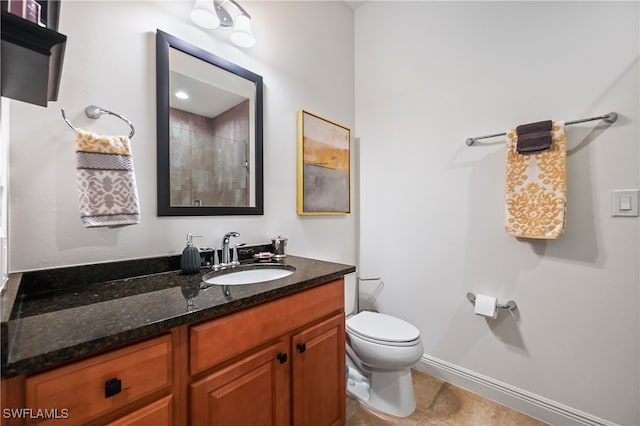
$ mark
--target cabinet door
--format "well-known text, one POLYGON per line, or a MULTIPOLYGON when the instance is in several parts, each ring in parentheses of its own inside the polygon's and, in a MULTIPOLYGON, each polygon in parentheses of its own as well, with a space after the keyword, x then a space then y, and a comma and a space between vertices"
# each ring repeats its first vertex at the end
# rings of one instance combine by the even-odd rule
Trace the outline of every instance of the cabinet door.
POLYGON ((223 425, 236 426, 241 425, 282 426, 290 424, 290 355, 286 341, 279 341, 261 350, 252 353, 196 382, 190 386, 191 400, 190 414, 191 418, 190 425, 223 425))
POLYGON ((293 336, 292 342, 293 364, 293 424, 298 426, 315 425, 319 426, 338 425, 344 425, 346 420, 345 369, 345 331, 344 314, 339 314, 309 328, 293 336))

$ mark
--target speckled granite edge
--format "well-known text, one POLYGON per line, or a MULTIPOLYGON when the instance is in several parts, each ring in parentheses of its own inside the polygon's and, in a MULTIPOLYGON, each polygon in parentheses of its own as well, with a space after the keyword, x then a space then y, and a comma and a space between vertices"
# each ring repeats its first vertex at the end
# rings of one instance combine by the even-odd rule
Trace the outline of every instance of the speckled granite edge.
MULTIPOLYGON (((289 277, 277 280, 268 285, 254 284, 243 287, 242 295, 233 300, 217 301, 209 306, 203 306, 191 312, 182 312, 178 314, 168 311, 167 317, 149 324, 139 324, 128 329, 97 338, 88 338, 78 343, 67 345, 61 343, 62 347, 52 350, 43 349, 41 353, 16 360, 9 364, 7 354, 15 349, 12 337, 20 326, 20 317, 8 321, 8 316, 13 308, 5 298, 10 290, 3 296, 2 341, 3 345, 2 360, 2 379, 35 372, 106 351, 133 342, 168 332, 173 328, 181 325, 199 322, 234 312, 268 301, 332 281, 355 271, 354 266, 340 264, 311 259, 289 256, 286 263, 299 268, 300 274, 297 279, 295 273, 289 277)), ((206 270, 199 274, 187 276, 175 272, 148 276, 148 280, 170 280, 178 285, 188 281, 199 280, 206 270)), ((13 277, 15 286, 15 280, 20 280, 19 275, 13 277)), ((11 304, 15 303, 15 293, 11 304)))
POLYGON ((7 364, 9 343, 9 330, 8 323, 19 289, 22 274, 11 274, 7 283, 0 296, 0 360, 2 368, 2 376, 4 379, 4 369, 7 364))

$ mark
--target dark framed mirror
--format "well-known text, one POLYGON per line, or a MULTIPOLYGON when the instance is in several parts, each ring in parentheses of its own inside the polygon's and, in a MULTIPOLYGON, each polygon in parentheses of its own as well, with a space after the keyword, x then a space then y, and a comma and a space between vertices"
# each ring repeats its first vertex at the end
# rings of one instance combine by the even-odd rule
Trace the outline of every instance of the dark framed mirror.
POLYGON ((261 76, 157 29, 156 40, 157 107, 157 176, 158 216, 253 215, 263 215, 263 84, 261 76))

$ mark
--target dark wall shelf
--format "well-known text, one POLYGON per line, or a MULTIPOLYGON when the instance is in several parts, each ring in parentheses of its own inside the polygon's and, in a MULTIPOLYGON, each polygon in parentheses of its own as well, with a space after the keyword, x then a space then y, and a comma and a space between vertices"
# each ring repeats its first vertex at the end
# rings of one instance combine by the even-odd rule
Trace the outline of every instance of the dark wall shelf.
POLYGON ((1 95, 10 98, 46 107, 48 102, 57 100, 62 69, 65 46, 67 37, 49 28, 42 27, 37 24, 10 13, 3 9, 1 19, 1 95))

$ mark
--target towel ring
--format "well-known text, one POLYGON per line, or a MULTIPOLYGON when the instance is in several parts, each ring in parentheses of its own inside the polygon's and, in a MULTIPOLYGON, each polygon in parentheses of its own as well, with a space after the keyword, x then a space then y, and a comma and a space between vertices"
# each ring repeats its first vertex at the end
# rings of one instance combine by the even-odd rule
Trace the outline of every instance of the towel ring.
MULTIPOLYGON (((86 116, 92 119, 98 119, 101 115, 106 114, 112 115, 117 117, 126 122, 130 126, 131 130, 129 136, 127 137, 132 138, 135 132, 133 124, 127 119, 121 115, 105 109, 98 107, 94 105, 91 105, 85 108, 85 112, 86 116)), ((79 131, 66 117, 64 110, 61 107, 61 114, 63 119, 68 126, 75 132, 79 131)))

